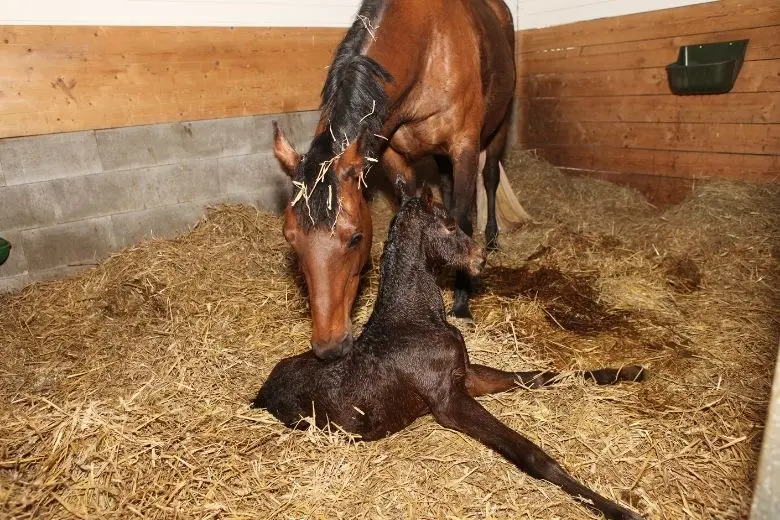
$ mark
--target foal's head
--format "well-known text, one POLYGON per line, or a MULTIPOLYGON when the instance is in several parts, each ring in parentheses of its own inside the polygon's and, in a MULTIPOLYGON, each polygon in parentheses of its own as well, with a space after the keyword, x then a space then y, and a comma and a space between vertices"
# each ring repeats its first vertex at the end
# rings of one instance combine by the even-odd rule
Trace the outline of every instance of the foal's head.
POLYGON ((392 224, 388 242, 394 242, 397 248, 414 248, 418 243, 419 251, 429 266, 445 266, 466 271, 473 276, 477 276, 485 264, 485 253, 483 248, 462 231, 448 211, 440 204, 434 201, 430 188, 424 185, 420 198, 406 198, 392 224))
POLYGON ((360 140, 354 141, 337 153, 333 151, 333 139, 328 131, 316 136, 307 154, 299 155, 274 123, 275 137, 274 152, 282 167, 294 183, 293 198, 286 208, 283 231, 286 239, 295 250, 306 281, 312 315, 312 349, 319 359, 333 359, 346 354, 352 347, 350 311, 357 293, 360 275, 369 258, 372 239, 372 224, 370 211, 362 193, 361 186, 364 165, 360 140))

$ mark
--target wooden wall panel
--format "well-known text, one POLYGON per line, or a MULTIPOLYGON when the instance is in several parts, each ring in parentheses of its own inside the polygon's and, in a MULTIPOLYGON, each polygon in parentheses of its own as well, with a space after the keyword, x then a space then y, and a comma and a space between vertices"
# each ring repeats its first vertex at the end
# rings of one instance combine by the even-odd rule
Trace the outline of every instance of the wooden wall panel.
POLYGON ((767 0, 723 0, 716 2, 628 16, 591 21, 518 33, 518 134, 521 146, 536 149, 554 164, 573 171, 611 179, 639 179, 644 186, 658 185, 646 179, 653 175, 686 180, 712 177, 739 178, 765 182, 780 181, 780 3, 767 0), (696 96, 675 96, 669 90, 665 66, 675 60, 680 45, 750 38, 745 64, 731 94, 696 96))
POLYGON ((312 110, 318 107, 319 93, 333 52, 345 29, 287 28, 228 28, 5 26, 0 30, 0 137, 18 136, 176 121, 312 110))
POLYGON ((719 0, 719 1, 651 12, 581 22, 542 29, 521 31, 518 40, 518 49, 519 53, 547 52, 553 49, 560 49, 608 44, 616 44, 664 38, 674 38, 679 36, 755 28, 776 25, 780 10, 780 3, 773 0, 719 0))

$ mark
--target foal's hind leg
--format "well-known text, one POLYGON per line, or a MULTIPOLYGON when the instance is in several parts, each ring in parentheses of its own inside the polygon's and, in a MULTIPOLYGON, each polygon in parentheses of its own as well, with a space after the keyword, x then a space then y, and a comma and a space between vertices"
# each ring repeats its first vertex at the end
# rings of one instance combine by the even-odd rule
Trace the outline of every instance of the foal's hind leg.
POLYGON ((609 519, 618 520, 642 520, 639 515, 602 496, 574 479, 570 474, 551 457, 527 438, 509 428, 493 416, 463 390, 454 388, 448 398, 433 401, 428 403, 437 421, 444 426, 464 432, 501 454, 523 471, 536 478, 546 480, 559 486, 570 495, 582 498, 585 505, 601 512, 609 519))
MULTIPOLYGON (((563 373, 550 371, 534 371, 516 372, 504 371, 478 364, 470 364, 467 369, 465 382, 467 390, 470 396, 474 397, 502 392, 519 388, 537 388, 552 385, 563 373)), ((574 374, 591 380, 601 385, 615 384, 622 381, 643 381, 646 375, 646 370, 642 366, 631 365, 620 368, 607 368, 574 372, 574 374)))

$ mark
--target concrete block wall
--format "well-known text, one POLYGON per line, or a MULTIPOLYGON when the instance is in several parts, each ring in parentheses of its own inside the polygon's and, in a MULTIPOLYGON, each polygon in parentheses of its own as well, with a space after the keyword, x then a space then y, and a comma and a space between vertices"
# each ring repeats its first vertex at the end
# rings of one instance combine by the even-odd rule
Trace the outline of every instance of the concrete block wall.
POLYGON ((35 281, 66 276, 95 263, 113 252, 151 236, 170 236, 184 231, 201 217, 206 206, 220 202, 234 201, 252 204, 261 209, 279 211, 291 193, 289 183, 272 155, 272 120, 278 120, 298 149, 305 149, 313 134, 319 113, 312 111, 268 116, 245 117, 4 139, 0 139, 0 236, 12 243, 11 257, 0 269, 0 292, 17 289, 35 281))

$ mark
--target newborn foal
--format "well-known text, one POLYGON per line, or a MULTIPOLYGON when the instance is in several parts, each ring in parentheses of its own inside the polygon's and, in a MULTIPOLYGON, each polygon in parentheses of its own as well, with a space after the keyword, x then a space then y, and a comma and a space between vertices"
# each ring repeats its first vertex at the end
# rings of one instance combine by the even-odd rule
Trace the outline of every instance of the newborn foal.
MULTIPOLYGON (((540 387, 554 381, 559 374, 545 371, 506 372, 469 362, 466 346, 458 329, 447 322, 442 296, 435 279, 434 267, 444 265, 478 274, 484 263, 484 250, 462 232, 443 207, 432 202, 430 190, 425 189, 422 198, 408 198, 391 223, 382 258, 380 287, 373 313, 351 352, 341 359, 329 362, 319 361, 311 351, 283 360, 275 367, 255 398, 252 406, 266 409, 289 427, 307 427, 303 417, 315 416, 318 428, 330 421, 366 440, 375 440, 402 430, 420 416, 431 413, 441 425, 464 432, 500 453, 528 474, 555 483, 571 495, 585 499, 587 504, 612 519, 640 520, 638 515, 600 495, 576 481, 552 458, 526 438, 504 425, 477 402, 473 397, 522 387, 540 387)), ((632 366, 621 369, 603 369, 581 373, 600 384, 643 379, 642 367, 632 366)))

